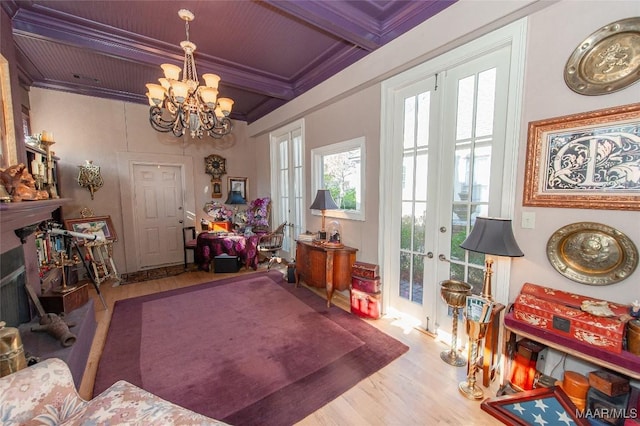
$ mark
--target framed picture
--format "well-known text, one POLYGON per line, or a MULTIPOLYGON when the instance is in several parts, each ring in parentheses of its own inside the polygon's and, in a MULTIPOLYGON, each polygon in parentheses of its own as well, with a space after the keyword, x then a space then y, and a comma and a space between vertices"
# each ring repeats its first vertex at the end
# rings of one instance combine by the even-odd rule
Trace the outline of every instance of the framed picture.
POLYGON ((617 210, 640 210, 640 103, 537 121, 529 122, 526 161, 523 206, 558 207, 617 210))
MULTIPOLYGON (((63 221, 67 230, 83 234, 92 235, 97 235, 108 241, 117 241, 115 229, 111 220, 110 216, 95 216, 91 217, 67 219, 63 221)), ((87 239, 75 236, 74 238, 79 245, 83 245, 87 239)))
POLYGON ((244 199, 247 200, 248 186, 248 178, 240 177, 228 177, 228 191, 239 191, 244 199))
POLYGON ((542 424, 590 425, 588 419, 581 415, 574 404, 559 386, 547 388, 541 388, 486 400, 481 403, 482 409, 505 424, 521 426, 536 426, 542 424))

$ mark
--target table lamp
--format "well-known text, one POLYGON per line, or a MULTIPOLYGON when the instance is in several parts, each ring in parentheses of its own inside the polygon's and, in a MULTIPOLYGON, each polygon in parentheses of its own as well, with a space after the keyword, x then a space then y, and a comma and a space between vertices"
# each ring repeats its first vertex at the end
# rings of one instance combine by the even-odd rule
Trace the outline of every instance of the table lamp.
POLYGON ((240 191, 233 191, 232 189, 229 193, 225 204, 234 205, 234 211, 233 222, 235 228, 236 224, 236 216, 238 213, 238 205, 244 204, 248 203, 242 195, 240 191))
MULTIPOLYGON (((524 255, 515 240, 513 233, 510 219, 482 217, 477 217, 472 230, 460 247, 467 250, 490 255, 512 257, 522 257, 524 255)), ((491 257, 487 256, 485 260, 485 268, 483 286, 481 296, 489 300, 493 300, 491 292, 492 269, 493 261, 491 257)))
POLYGON ((325 221, 325 210, 330 209, 339 209, 332 197, 329 190, 322 189, 317 191, 316 197, 313 203, 309 208, 312 209, 321 210, 322 220, 322 225, 321 230, 319 233, 319 240, 326 240, 325 221))
POLYGON ((245 204, 247 203, 240 191, 229 191, 228 197, 226 201, 225 200, 225 204, 234 205, 245 204))

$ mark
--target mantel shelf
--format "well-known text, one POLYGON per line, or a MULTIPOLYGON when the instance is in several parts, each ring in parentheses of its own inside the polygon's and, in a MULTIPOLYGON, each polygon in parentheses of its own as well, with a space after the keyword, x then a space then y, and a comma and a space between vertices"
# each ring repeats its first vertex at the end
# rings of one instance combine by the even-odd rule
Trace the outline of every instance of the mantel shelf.
POLYGON ((26 201, 11 203, 0 203, 0 229, 2 232, 2 242, 1 253, 20 243, 16 236, 12 235, 14 230, 39 223, 45 220, 51 219, 52 212, 63 205, 71 201, 69 197, 36 201, 26 201))

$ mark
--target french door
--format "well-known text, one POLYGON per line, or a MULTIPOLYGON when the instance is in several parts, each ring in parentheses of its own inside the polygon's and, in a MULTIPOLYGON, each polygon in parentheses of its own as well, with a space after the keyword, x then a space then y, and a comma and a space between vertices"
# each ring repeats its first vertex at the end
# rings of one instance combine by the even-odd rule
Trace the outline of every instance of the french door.
POLYGON ((505 154, 510 82, 512 72, 510 43, 488 48, 480 55, 456 51, 390 80, 383 85, 383 95, 386 108, 382 155, 386 155, 389 165, 382 168, 384 215, 389 217, 380 222, 390 224, 381 234, 381 254, 388 310, 396 310, 412 316, 428 331, 437 331, 450 323, 447 306, 439 297, 439 282, 452 278, 470 283, 478 293, 482 286, 484 255, 469 253, 458 246, 468 234, 478 216, 500 216, 509 213, 505 201, 512 195, 503 182, 515 179, 515 175, 506 176, 505 154))
POLYGON ((271 133, 270 137, 271 145, 271 167, 272 219, 274 227, 286 221, 290 226, 285 231, 285 238, 283 244, 283 255, 289 258, 295 257, 295 239, 305 228, 304 213, 304 122, 301 120, 271 133))

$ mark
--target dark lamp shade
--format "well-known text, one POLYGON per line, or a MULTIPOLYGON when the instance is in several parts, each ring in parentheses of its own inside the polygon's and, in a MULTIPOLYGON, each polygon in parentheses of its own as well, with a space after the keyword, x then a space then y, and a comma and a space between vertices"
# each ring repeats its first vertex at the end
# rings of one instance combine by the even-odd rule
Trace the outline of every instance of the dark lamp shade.
POLYGON ((326 210, 339 209, 332 197, 329 190, 318 190, 315 199, 313 203, 310 207, 310 209, 322 210, 326 210))
POLYGON ((477 217, 471 232, 460 246, 462 248, 466 250, 487 254, 499 256, 516 257, 522 257, 524 254, 519 247, 513 234, 510 219, 477 217))
POLYGON ((240 204, 246 204, 246 201, 242 196, 240 191, 230 191, 227 199, 224 204, 231 204, 229 205, 240 204))

